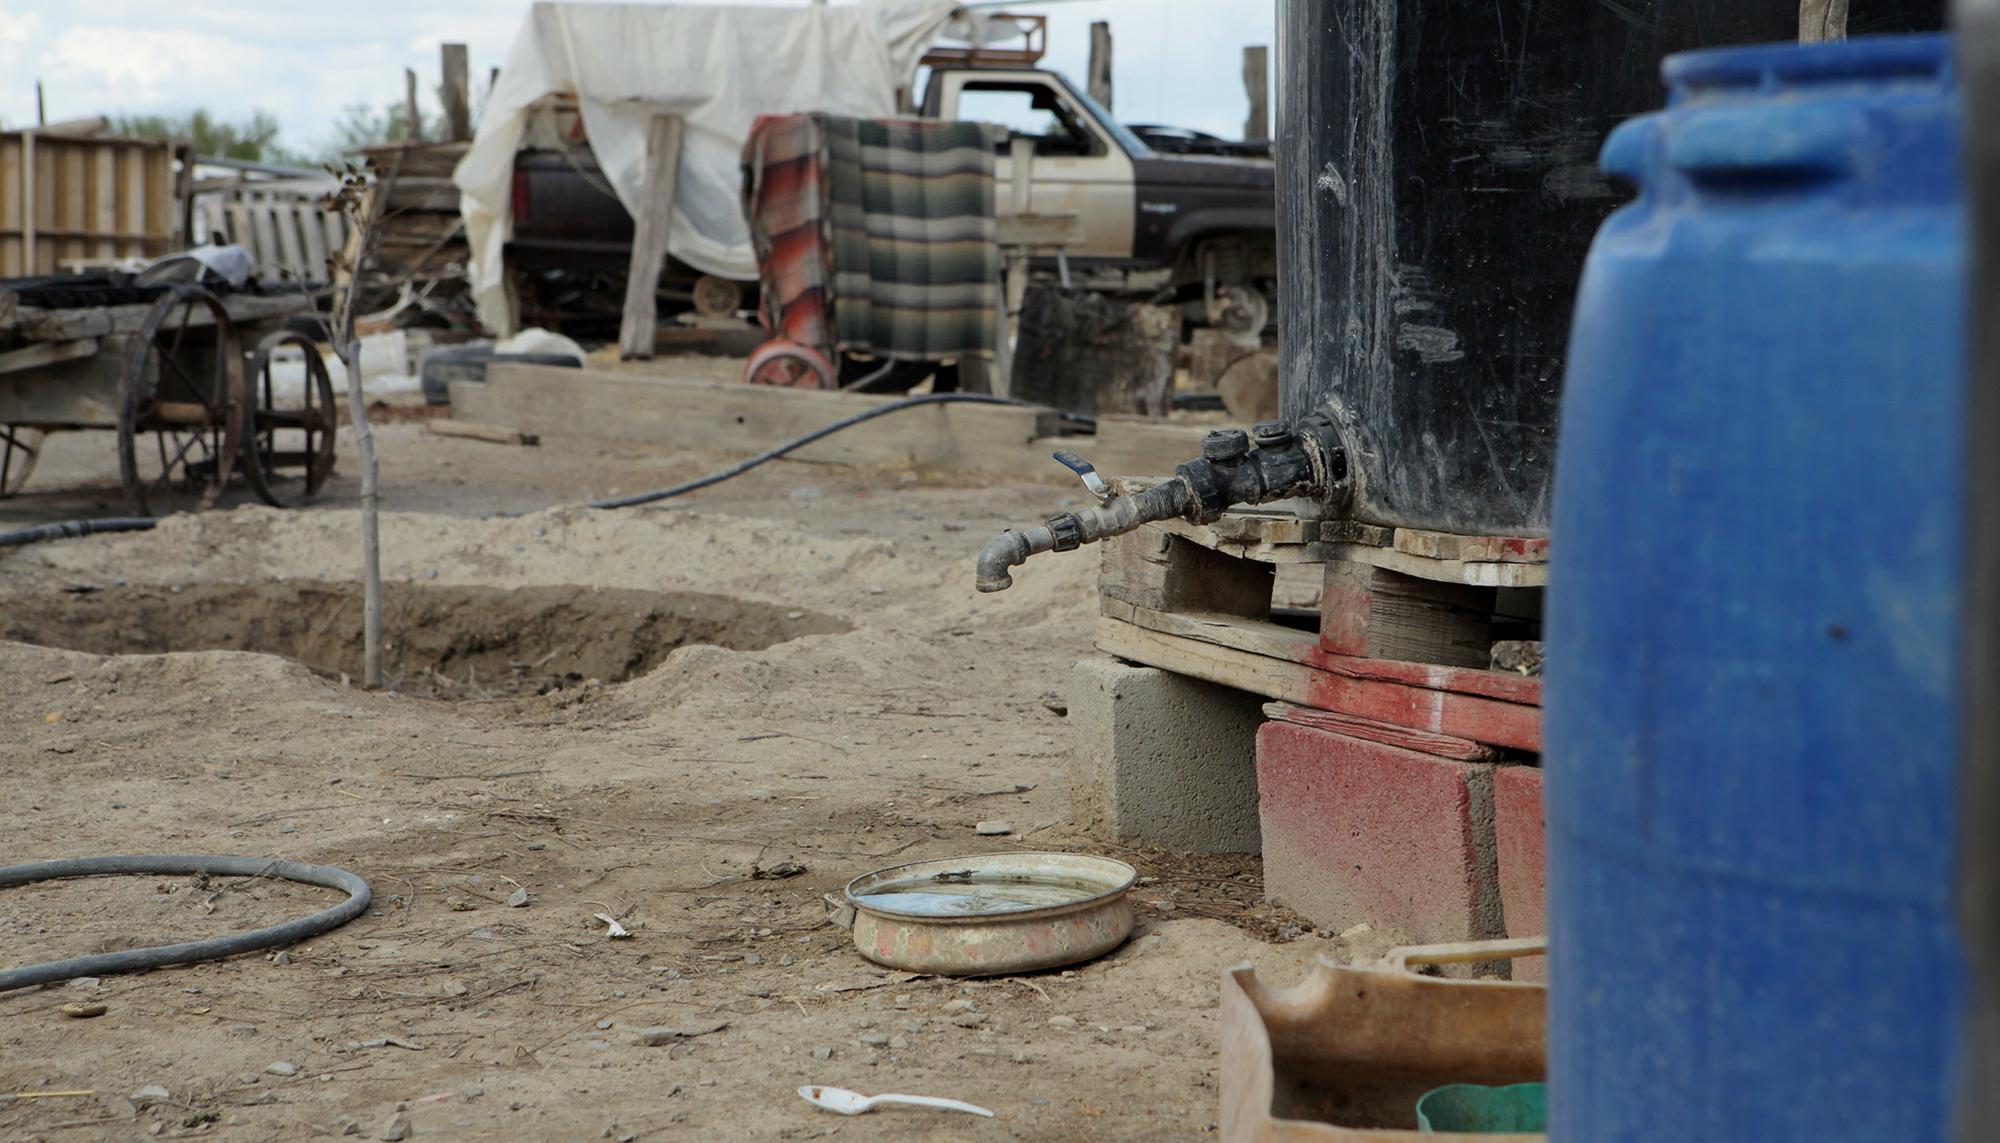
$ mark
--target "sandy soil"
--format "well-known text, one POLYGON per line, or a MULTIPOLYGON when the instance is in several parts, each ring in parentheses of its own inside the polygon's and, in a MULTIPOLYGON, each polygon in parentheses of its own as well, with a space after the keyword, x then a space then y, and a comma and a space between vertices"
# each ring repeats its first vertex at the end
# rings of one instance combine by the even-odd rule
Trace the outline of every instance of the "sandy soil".
MULTIPOLYGON (((1288 981, 1315 955, 1348 951, 1263 903, 1255 859, 1140 852, 1088 837, 1069 824, 1068 727, 1061 712, 1070 663, 1090 653, 1094 560, 1044 556, 999 597, 971 592, 969 556, 998 527, 1036 520, 1081 491, 1058 482, 998 485, 780 462, 665 509, 604 513, 541 506, 675 482, 721 460, 555 439, 534 450, 434 438, 401 424, 382 432, 395 689, 374 694, 342 683, 359 668, 349 623, 358 546, 351 477, 342 473, 319 508, 287 514, 236 503, 138 535, 86 539, 0 554, 0 635, 61 646, 0 642, 0 769, 9 817, 5 860, 127 852, 230 852, 340 864, 372 881, 375 907, 356 923, 284 953, 0 996, 0 1137, 294 1139, 352 1124, 373 1139, 400 1107, 414 1138, 1154 1139, 1202 1134, 1216 1119, 1216 996, 1221 969, 1247 960, 1288 981), (905 978, 872 968, 827 921, 821 894, 892 862, 1019 847, 1105 852, 1140 866, 1141 935, 1112 957, 1071 971, 981 982, 905 978), (806 1082, 962 1097, 998 1111, 993 1121, 902 1110, 848 1121, 810 1108, 793 1091, 806 1082), (641 1046, 636 1028, 727 1026, 667 1047, 641 1046), (60 1006, 94 998, 103 1016, 69 1020, 60 1006), (1013 837, 975 837, 976 821, 1012 822, 1013 837), (599 912, 620 918, 636 935, 609 941, 599 912), (5 1100, 5 1092, 96 1092, 93 1096, 5 1100)), ((284 884, 131 878, 34 886, 0 894, 0 965, 235 931, 322 908, 334 893, 284 884)), ((26 497, 0 505, 0 525, 115 511, 108 437, 57 438, 26 497)))

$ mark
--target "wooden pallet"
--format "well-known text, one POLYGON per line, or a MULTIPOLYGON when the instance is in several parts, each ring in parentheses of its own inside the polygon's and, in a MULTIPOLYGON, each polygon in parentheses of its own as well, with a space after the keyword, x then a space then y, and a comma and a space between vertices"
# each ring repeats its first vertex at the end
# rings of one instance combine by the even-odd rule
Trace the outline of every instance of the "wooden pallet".
POLYGON ((1105 543, 1100 580, 1099 648, 1114 656, 1314 709, 1515 751, 1540 751, 1540 678, 1490 668, 1493 620, 1501 587, 1531 586, 1545 577, 1545 541, 1443 536, 1308 519, 1281 511, 1233 512, 1211 526, 1176 521, 1152 525, 1105 543), (1278 564, 1322 563, 1325 584, 1319 613, 1272 610, 1272 589, 1278 564))

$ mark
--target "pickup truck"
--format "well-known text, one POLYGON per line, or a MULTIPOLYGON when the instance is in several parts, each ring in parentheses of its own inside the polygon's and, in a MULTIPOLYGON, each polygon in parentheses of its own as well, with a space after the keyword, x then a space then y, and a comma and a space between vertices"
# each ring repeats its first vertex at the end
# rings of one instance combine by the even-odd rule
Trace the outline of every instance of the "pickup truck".
MULTIPOLYGON (((918 111, 925 117, 990 121, 1033 143, 1028 210, 1037 215, 1073 215, 1080 221, 1081 243, 1034 261, 1036 277, 1055 278, 1065 260, 1073 286, 1148 297, 1170 292, 1195 324, 1224 325, 1240 335, 1262 332, 1276 290, 1275 174, 1270 158, 1257 155, 1156 150, 1058 72, 1035 67, 932 66, 918 111)), ((507 254, 527 317, 558 321, 597 318, 616 326, 632 232, 632 220, 615 199, 584 144, 561 150, 524 150, 516 161, 513 238, 507 254)), ((744 306, 754 285, 726 282, 674 264, 662 279, 662 299, 717 316, 744 306)), ((996 161, 998 210, 1003 218, 1011 211, 1011 141, 1001 144, 996 161)))

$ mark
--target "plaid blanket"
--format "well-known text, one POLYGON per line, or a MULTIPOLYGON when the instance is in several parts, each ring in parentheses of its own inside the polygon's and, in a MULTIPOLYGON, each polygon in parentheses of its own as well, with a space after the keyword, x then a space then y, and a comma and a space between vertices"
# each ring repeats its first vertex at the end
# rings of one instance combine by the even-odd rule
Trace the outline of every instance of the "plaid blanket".
POLYGON ((816 114, 760 117, 744 151, 744 207, 761 268, 763 322, 776 334, 834 354, 849 349, 906 361, 992 356, 1000 294, 994 218, 994 138, 991 128, 977 123, 856 119, 816 114))

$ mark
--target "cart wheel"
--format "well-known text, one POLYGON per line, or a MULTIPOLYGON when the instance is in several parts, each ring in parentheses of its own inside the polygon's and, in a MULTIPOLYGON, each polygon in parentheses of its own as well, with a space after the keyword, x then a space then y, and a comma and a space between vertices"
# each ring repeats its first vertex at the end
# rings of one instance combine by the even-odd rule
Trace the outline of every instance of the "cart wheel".
POLYGON ((334 393, 325 361, 310 338, 286 330, 269 335, 258 345, 248 371, 249 395, 241 461, 244 478, 256 495, 267 504, 281 508, 297 507, 315 496, 334 467, 337 414, 334 393), (273 352, 285 347, 297 348, 304 356, 298 391, 281 390, 273 373, 273 352), (299 476, 279 475, 282 468, 297 468, 299 476))
POLYGON ((36 465, 46 434, 42 429, 18 425, 0 425, 0 499, 11 497, 19 493, 36 465))
POLYGON ((786 340, 773 340, 759 347, 746 362, 743 377, 746 383, 787 387, 830 389, 836 388, 834 367, 821 352, 806 345, 786 340))
POLYGON ((243 425, 244 386, 243 361, 235 330, 221 301, 199 285, 180 285, 155 303, 135 337, 127 362, 122 401, 117 423, 121 480, 130 508, 140 517, 213 504, 223 491, 236 457, 243 425), (212 339, 196 323, 197 307, 205 307, 214 322, 212 339))

